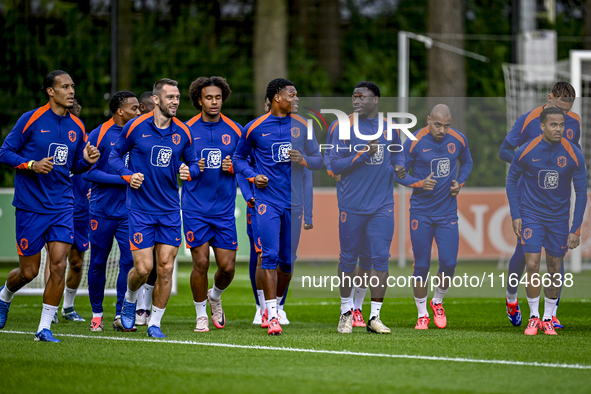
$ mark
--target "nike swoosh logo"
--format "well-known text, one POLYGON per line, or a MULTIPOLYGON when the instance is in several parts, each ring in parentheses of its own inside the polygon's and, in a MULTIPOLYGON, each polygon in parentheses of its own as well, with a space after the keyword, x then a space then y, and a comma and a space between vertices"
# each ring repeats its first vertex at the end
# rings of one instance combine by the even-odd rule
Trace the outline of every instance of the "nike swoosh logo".
POLYGON ((451 222, 452 225, 456 224, 458 222, 451 222))
POLYGON ((148 137, 152 135, 146 135, 142 134, 142 137, 148 137))
POLYGON ((538 161, 542 159, 540 159, 532 159, 532 161, 538 161))
POLYGON ((41 133, 46 133, 51 131, 49 130, 45 130, 41 129, 41 133))
POLYGON ((389 209, 389 212, 393 212, 393 209, 389 209))
POLYGON ((84 246, 82 247, 86 247, 88 244, 88 243, 86 243, 82 245, 84 246))
POLYGON ((561 247, 561 249, 565 249, 569 247, 568 246, 565 246, 561 247))
POLYGON ((180 238, 176 238, 176 241, 182 240, 180 238))
POLYGON ((272 133, 266 133, 268 134, 262 133, 263 138, 264 137, 269 135, 272 133))
POLYGON ((201 137, 195 137, 194 140, 201 139, 201 137))
POLYGON ((423 152, 431 151, 433 149, 423 149, 423 152))
POLYGON ((238 243, 236 242, 232 242, 233 245, 238 243))

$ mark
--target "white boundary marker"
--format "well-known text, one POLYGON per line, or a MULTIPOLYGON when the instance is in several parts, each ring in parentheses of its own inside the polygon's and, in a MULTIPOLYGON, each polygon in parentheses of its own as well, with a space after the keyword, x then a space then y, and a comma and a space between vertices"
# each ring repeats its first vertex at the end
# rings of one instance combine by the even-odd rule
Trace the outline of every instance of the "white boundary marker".
MULTIPOLYGON (((357 352, 315 349, 296 348, 253 345, 244 345, 220 343, 195 342, 191 341, 149 339, 121 337, 94 336, 70 334, 55 334, 56 337, 65 337, 97 339, 120 341, 144 342, 174 344, 200 346, 262 350, 324 354, 354 356, 391 358, 396 359, 411 359, 433 361, 441 361, 469 363, 507 365, 574 369, 587 370, 591 370, 591 365, 547 363, 502 360, 495 360, 430 356, 410 355, 402 354, 402 355, 378 353, 357 352)), ((34 336, 34 332, 12 331, 7 331, 1 330, 0 333, 29 335, 34 336)))

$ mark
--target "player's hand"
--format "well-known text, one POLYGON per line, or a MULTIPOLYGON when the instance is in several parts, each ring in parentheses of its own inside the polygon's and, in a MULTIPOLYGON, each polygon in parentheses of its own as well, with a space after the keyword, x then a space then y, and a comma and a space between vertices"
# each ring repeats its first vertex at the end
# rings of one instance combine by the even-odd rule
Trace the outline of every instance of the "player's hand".
POLYGON ((291 162, 295 162, 296 164, 300 164, 303 160, 303 155, 298 151, 293 149, 289 151, 291 162))
POLYGON ((230 156, 226 156, 222 162, 222 170, 225 171, 229 171, 229 170, 232 166, 232 160, 230 156))
POLYGON ((88 162, 93 164, 97 162, 100 156, 100 154, 99 150, 88 142, 83 152, 84 159, 88 162))
POLYGON ((568 238, 568 242, 567 242, 569 249, 574 249, 580 245, 580 235, 569 233, 568 238))
POLYGON ((450 191, 452 196, 456 196, 459 194, 461 187, 459 183, 455 180, 452 181, 452 186, 450 187, 450 191))
POLYGON ((432 191, 434 188, 437 182, 436 180, 432 179, 433 174, 434 175, 433 171, 428 177, 423 180, 423 189, 427 191, 432 191))
POLYGON ((254 208, 255 206, 255 200, 253 196, 247 203, 247 206, 250 208, 254 208))
POLYGON ((255 181, 254 182, 256 187, 259 188, 265 188, 268 184, 268 178, 264 175, 260 174, 255 177, 255 181))
MULTIPOLYGON (((521 240, 522 220, 523 219, 519 218, 512 221, 512 224, 513 230, 519 240, 521 240)), ((569 235, 569 242, 570 240, 570 233, 569 235)))
POLYGON ((396 175, 399 179, 404 179, 406 176, 406 172, 403 166, 397 165, 394 166, 394 171, 396 175))
POLYGON ((185 181, 189 180, 190 176, 190 170, 188 166, 184 163, 182 163, 179 169, 180 179, 184 181, 185 181))
POLYGON ((309 230, 313 229, 313 225, 311 224, 304 224, 304 227, 303 225, 304 230, 309 230))
POLYGON ((202 172, 203 172, 205 168, 205 159, 203 158, 198 161, 198 165, 201 173, 202 172))
POLYGON ((336 182, 341 182, 342 178, 341 174, 336 174, 338 175, 334 175, 334 178, 336 182))
POLYGON ((87 197, 90 202, 91 194, 91 190, 93 189, 89 188, 88 190, 87 197))
POLYGON ((144 179, 144 175, 141 173, 135 173, 131 176, 130 181, 130 186, 134 189, 138 189, 140 188, 142 184, 144 179))
POLYGON ((379 148, 378 141, 377 139, 375 140, 369 141, 367 145, 369 146, 369 150, 367 151, 369 155, 369 156, 373 156, 378 150, 379 148))
POLYGON ((32 169, 34 172, 42 174, 46 174, 50 172, 53 168, 53 155, 52 157, 44 158, 41 160, 34 163, 32 169))

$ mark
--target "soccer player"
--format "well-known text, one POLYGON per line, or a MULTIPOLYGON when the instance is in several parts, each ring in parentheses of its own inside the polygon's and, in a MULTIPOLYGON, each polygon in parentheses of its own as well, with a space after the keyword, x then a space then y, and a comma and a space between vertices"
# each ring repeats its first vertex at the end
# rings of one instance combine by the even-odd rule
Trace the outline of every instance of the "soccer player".
POLYGON ((380 321, 380 311, 385 293, 388 268, 389 251, 394 231, 393 173, 404 178, 404 155, 399 153, 400 139, 399 132, 392 136, 392 141, 387 140, 387 120, 378 115, 378 106, 380 95, 380 89, 374 82, 362 81, 355 86, 352 97, 354 113, 349 126, 352 130, 350 140, 340 140, 338 132, 334 132, 337 126, 337 120, 331 124, 333 149, 329 155, 331 172, 341 177, 337 191, 339 210, 339 238, 341 251, 339 260, 338 275, 340 279, 341 311, 338 327, 338 333, 352 333, 353 318, 351 304, 352 283, 355 275, 362 246, 371 251, 371 269, 370 276, 377 278, 379 284, 371 289, 372 297, 370 318, 367 324, 367 331, 380 334, 392 332, 380 321), (372 140, 360 139, 353 130, 356 117, 358 121, 358 132, 372 140), (381 128, 384 132, 375 139, 376 131, 381 128))
POLYGON ((138 291, 145 282, 153 267, 153 249, 156 249, 158 276, 154 291, 152 312, 147 333, 149 337, 164 338, 160 325, 171 291, 174 260, 181 242, 181 223, 177 173, 183 181, 199 177, 199 170, 192 145, 192 137, 189 128, 175 117, 179 105, 180 95, 177 82, 167 78, 155 82, 153 90, 154 111, 141 116, 126 124, 110 155, 109 162, 118 174, 129 183, 127 199, 127 206, 129 210, 129 240, 135 266, 128 272, 127 289, 121 312, 121 323, 126 330, 132 329, 135 322, 138 291), (129 151, 128 167, 125 165, 124 158, 129 151), (181 164, 180 158, 185 158, 185 163, 181 164))
POLYGON ((280 335, 282 331, 277 315, 277 305, 283 297, 291 279, 301 224, 303 200, 302 187, 302 172, 305 167, 314 170, 322 168, 322 159, 315 138, 308 140, 306 130, 307 122, 296 114, 298 101, 296 89, 291 81, 281 78, 277 78, 268 83, 266 95, 271 103, 271 111, 247 124, 234 154, 233 161, 235 170, 255 184, 255 200, 259 235, 263 252, 262 256, 263 286, 266 306, 269 320, 268 333, 272 335, 280 335), (250 166, 248 160, 251 151, 255 152, 255 169, 250 166))
POLYGON ((574 143, 563 137, 566 118, 564 113, 560 108, 550 107, 543 110, 539 116, 542 134, 517 150, 511 164, 507 178, 506 186, 513 222, 513 230, 523 246, 526 260, 527 274, 526 290, 530 313, 530 317, 525 335, 536 335, 539 329, 548 335, 557 335, 551 319, 558 298, 563 275, 560 272, 566 250, 576 248, 580 243, 580 230, 587 201, 587 173, 583 154, 574 143), (543 318, 540 322, 539 313, 540 279, 539 272, 542 246, 545 248, 548 272, 551 282, 549 286, 544 285, 545 301, 543 318), (572 224, 569 229, 571 184, 573 182, 576 196, 572 224))
POLYGON ((66 260, 74 238, 73 208, 75 203, 69 173, 79 174, 88 170, 98 159, 100 154, 87 140, 84 124, 67 110, 73 106, 75 92, 73 79, 65 71, 54 70, 45 77, 42 89, 50 99, 46 105, 23 114, 6 138, 0 150, 0 162, 13 166, 16 170, 14 204, 16 211, 16 235, 19 267, 11 271, 4 286, 0 290, 0 329, 5 325, 10 304, 15 293, 37 276, 40 265, 41 250, 47 244, 50 268, 50 275, 44 292, 41 320, 35 337, 36 341, 61 342, 53 336, 50 327, 64 290, 66 260))
MULTIPOLYGON (((547 103, 519 117, 512 129, 505 138, 499 152, 499 157, 510 164, 514 156, 516 147, 520 147, 536 138, 541 134, 539 114, 546 108, 555 107, 561 109, 565 114, 565 137, 580 149, 579 141, 580 137, 580 117, 571 111, 576 96, 574 88, 568 82, 556 82, 552 87, 547 103)), ((507 284, 506 299, 507 316, 513 325, 518 327, 521 323, 522 317, 517 298, 518 286, 512 286, 516 282, 510 279, 507 284)), ((517 242, 515 251, 509 262, 508 278, 514 278, 518 280, 522 277, 526 263, 525 257, 521 243, 517 242)), ((554 328, 564 328, 556 316, 559 301, 558 301, 552 317, 554 328)), ((564 275, 564 267, 561 267, 561 274, 564 275)))
MULTIPOLYGON (((121 310, 127 285, 127 278, 129 271, 134 265, 129 242, 129 223, 126 202, 128 183, 117 174, 109 163, 109 157, 115 143, 120 136, 125 125, 134 118, 140 115, 138 100, 134 93, 126 91, 119 91, 110 98, 109 107, 113 115, 111 119, 101 125, 90 133, 89 138, 90 142, 100 150, 101 158, 84 176, 86 180, 92 182, 92 189, 90 205, 90 241, 92 245, 90 265, 88 272, 89 296, 92 308, 93 316, 90 326, 90 331, 103 331, 103 304, 106 279, 106 265, 112 246, 113 238, 117 239, 120 252, 119 269, 117 284, 117 298, 115 318, 113 328, 118 331, 129 331, 123 328, 121 321, 121 310)), ((130 158, 126 156, 126 162, 130 158)))
POLYGON ((433 239, 435 239, 439 254, 439 269, 438 273, 439 283, 435 290, 430 306, 434 314, 434 323, 439 328, 446 328, 447 320, 442 303, 444 297, 447 292, 456 267, 459 247, 459 236, 457 206, 457 196, 470 174, 473 164, 466 137, 461 133, 451 127, 452 115, 447 105, 439 104, 434 106, 427 118, 428 125, 415 133, 416 140, 409 139, 404 143, 405 161, 405 168, 413 174, 397 182, 414 188, 410 201, 410 221, 411 239, 414 258, 413 287, 415 301, 418 311, 418 319, 415 329, 427 329, 430 321, 427 305, 427 288, 433 239))
POLYGON ((205 306, 209 301, 212 322, 217 329, 224 328, 226 322, 221 300, 221 296, 234 277, 236 253, 238 240, 236 231, 235 216, 236 182, 231 159, 242 132, 243 127, 221 113, 223 104, 230 96, 231 90, 225 78, 214 76, 198 78, 191 84, 189 94, 194 107, 201 112, 186 122, 194 139, 193 147, 196 157, 203 161, 205 169, 198 179, 183 185, 181 196, 182 214, 187 248, 190 248, 193 262, 190 282, 197 316, 195 332, 209 332, 209 323, 205 306), (209 268, 210 246, 213 248, 218 268, 214 276, 214 284, 209 291, 207 273, 209 268))
MULTIPOLYGON (((154 266, 145 284, 143 285, 138 294, 138 303, 136 313, 136 326, 146 326, 149 322, 150 311, 152 303, 152 298, 155 282, 156 284, 157 272, 154 266)), ((155 105, 153 100, 151 91, 147 91, 142 94, 139 101, 139 109, 142 115, 153 111, 155 105)), ((152 257, 155 265, 156 260, 155 249, 152 257)))
MULTIPOLYGON (((82 276, 83 263, 85 251, 88 250, 89 240, 89 204, 87 195, 89 188, 89 184, 83 179, 83 175, 74 175, 70 173, 70 177, 72 181, 72 189, 74 197, 74 238, 71 250, 68 256, 69 269, 66 278, 66 285, 64 293, 64 299, 62 307, 62 317, 68 320, 81 322, 86 321, 74 310, 74 303, 77 292, 82 276)), ((81 105, 74 99, 73 107, 69 110, 71 114, 79 118, 81 111, 81 105)), ((45 284, 49 279, 50 274, 49 267, 46 260, 45 271, 45 284)), ((58 315, 56 311, 53 319, 53 323, 58 323, 58 315)))

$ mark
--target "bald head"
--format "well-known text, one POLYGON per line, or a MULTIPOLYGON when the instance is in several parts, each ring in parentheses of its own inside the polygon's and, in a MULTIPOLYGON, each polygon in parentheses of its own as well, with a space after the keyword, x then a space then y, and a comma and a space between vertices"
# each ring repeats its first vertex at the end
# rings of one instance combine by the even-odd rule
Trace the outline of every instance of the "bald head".
POLYGON ((436 104, 432 109, 429 116, 427 118, 427 122, 429 126, 429 130, 434 139, 439 142, 443 140, 450 126, 452 117, 451 112, 448 106, 444 104, 436 104))
POLYGON ((432 118, 437 115, 444 118, 451 118, 451 112, 448 106, 444 104, 436 104, 432 109, 429 116, 432 118))

